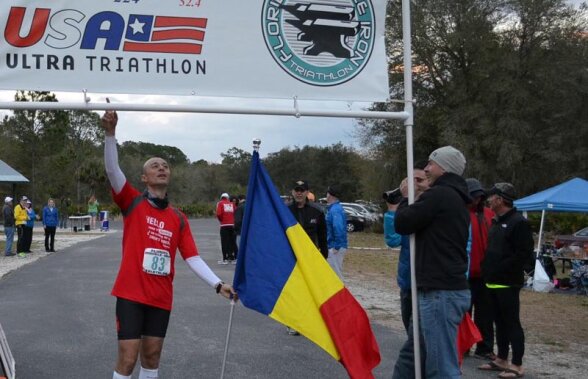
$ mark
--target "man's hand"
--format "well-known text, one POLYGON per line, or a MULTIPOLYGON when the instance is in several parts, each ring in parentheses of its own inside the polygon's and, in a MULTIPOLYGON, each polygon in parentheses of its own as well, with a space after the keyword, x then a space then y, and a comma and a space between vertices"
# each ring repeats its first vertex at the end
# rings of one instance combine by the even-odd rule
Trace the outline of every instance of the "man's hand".
POLYGON ((401 193, 403 197, 407 198, 408 196, 408 178, 404 178, 400 184, 399 187, 401 193))
POLYGON ((224 283, 223 283, 220 289, 219 294, 228 299, 235 300, 233 301, 238 301, 238 296, 237 294, 231 285, 224 283))
MULTIPOLYGON (((116 127, 118 120, 118 116, 116 112, 117 111, 106 111, 102 118, 101 119, 101 125, 102 127, 105 131, 106 136, 113 136, 115 135, 116 127)), ((106 98, 107 103, 110 103, 110 99, 106 98)))

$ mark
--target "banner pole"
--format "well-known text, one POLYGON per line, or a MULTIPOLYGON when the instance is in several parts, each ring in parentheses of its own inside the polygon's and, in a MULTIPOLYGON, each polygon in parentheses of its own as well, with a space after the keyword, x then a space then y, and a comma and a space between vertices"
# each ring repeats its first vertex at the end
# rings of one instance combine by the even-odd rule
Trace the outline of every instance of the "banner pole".
POLYGON ((349 118, 378 119, 392 119, 405 120, 410 116, 405 112, 354 111, 345 110, 312 109, 304 110, 299 107, 293 108, 249 107, 189 105, 171 104, 150 104, 118 103, 70 102, 0 102, 0 109, 11 110, 43 110, 47 111, 56 110, 108 111, 106 110, 145 112, 166 112, 189 113, 235 114, 248 115, 292 116, 297 118, 304 117, 326 117, 349 118))
MULTIPOLYGON (((410 0, 402 0, 403 51, 404 81, 404 110, 408 115, 404 122, 406 130, 407 163, 409 204, 414 203, 414 180, 413 133, 414 118, 412 84, 412 55, 411 32, 410 0)), ((419 315, 415 263, 415 237, 413 233, 410 237, 410 263, 411 285, 412 313, 413 339, 415 378, 422 379, 421 366, 420 335, 419 326, 419 315)))
POLYGON ((229 318, 228 327, 226 338, 225 347, 222 364, 220 379, 224 379, 224 377, 227 355, 228 355, 228 351, 230 339, 230 335, 232 326, 232 322, 235 305, 235 300, 231 299, 230 305, 231 305, 229 318))

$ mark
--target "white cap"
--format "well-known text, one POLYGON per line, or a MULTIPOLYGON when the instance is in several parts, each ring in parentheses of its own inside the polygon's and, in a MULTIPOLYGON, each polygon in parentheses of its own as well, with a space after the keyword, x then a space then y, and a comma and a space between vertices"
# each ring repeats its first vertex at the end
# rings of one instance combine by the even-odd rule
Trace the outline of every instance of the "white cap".
POLYGON ((8 203, 12 201, 13 199, 12 197, 6 196, 5 199, 5 203, 8 203))
POLYGON ((223 198, 228 198, 230 197, 228 193, 222 193, 220 198, 222 199, 223 198))

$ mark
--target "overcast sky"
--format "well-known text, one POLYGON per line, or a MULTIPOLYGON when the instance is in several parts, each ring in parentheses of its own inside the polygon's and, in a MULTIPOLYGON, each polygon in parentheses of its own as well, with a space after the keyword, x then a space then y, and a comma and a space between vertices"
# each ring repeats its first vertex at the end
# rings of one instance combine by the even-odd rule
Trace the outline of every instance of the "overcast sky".
MULTIPOLYGON (((355 123, 354 119, 303 117, 297 119, 292 116, 263 116, 169 113, 147 112, 119 112, 118 142, 131 141, 140 141, 163 145, 175 146, 183 151, 192 162, 202 159, 212 162, 220 162, 222 153, 234 146, 252 152, 252 139, 257 138, 262 140, 260 153, 262 157, 286 147, 311 145, 316 146, 325 146, 340 142, 348 146, 358 147, 353 135, 355 130, 355 123)), ((223 104, 230 106, 284 108, 293 109, 293 101, 253 99, 231 99, 172 96, 108 95, 112 103, 195 104, 217 106, 223 104)), ((321 102, 307 101, 299 103, 301 109, 321 109, 344 110, 350 109, 359 110, 370 104, 363 103, 351 104, 340 102, 321 102)), ((82 93, 73 93, 55 92, 60 102, 80 102, 83 97, 82 93)), ((0 91, 0 101, 13 101, 14 91, 0 91)), ((106 96, 102 94, 88 94, 92 102, 104 102, 106 96)))

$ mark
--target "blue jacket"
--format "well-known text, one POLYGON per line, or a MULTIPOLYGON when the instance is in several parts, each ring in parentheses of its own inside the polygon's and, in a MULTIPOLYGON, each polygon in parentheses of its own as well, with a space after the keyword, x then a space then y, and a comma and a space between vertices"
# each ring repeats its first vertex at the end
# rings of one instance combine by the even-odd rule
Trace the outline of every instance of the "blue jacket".
POLYGON ((411 286, 410 269, 410 240, 408 236, 403 236, 395 232, 394 224, 395 212, 391 211, 387 211, 384 215, 384 232, 386 243, 390 248, 401 246, 398 264, 397 275, 397 283, 400 289, 404 291, 410 290, 411 286))
POLYGON ((56 207, 50 208, 49 206, 45 206, 43 210, 43 225, 46 226, 53 227, 57 227, 59 223, 59 216, 58 211, 56 207))
POLYGON ((27 213, 29 218, 26 222, 25 225, 28 227, 32 228, 34 227, 34 223, 36 218, 36 214, 32 206, 30 210, 27 210, 27 213))
POLYGON ((347 233, 347 219, 343 209, 340 203, 338 202, 328 205, 326 218, 327 228, 327 245, 328 249, 335 248, 333 249, 348 248, 347 233))

